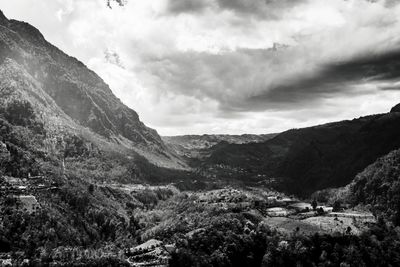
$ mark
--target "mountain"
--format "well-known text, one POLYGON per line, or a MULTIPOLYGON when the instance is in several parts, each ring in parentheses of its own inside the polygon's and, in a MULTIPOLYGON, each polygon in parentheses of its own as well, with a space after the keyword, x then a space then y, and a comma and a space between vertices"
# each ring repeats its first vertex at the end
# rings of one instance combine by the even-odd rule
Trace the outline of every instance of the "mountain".
POLYGON ((355 204, 369 205, 369 207, 377 217, 381 217, 391 222, 396 226, 400 226, 400 150, 395 150, 380 158, 356 176, 356 178, 348 185, 350 199, 355 204))
POLYGON ((388 113, 267 135, 217 135, 162 137, 141 122, 136 112, 125 106, 102 80, 75 58, 70 57, 46 41, 37 29, 26 23, 7 19, 0 11, 0 265, 11 266, 128 266, 161 264, 177 266, 400 266, 399 247, 400 233, 396 227, 382 223, 375 224, 369 212, 356 219, 353 211, 330 215, 321 208, 315 213, 293 204, 310 205, 269 188, 270 186, 303 196, 319 189, 344 185, 352 181, 350 185, 332 192, 342 198, 350 196, 353 204, 370 209, 379 217, 385 217, 397 227, 400 223, 399 174, 400 158, 400 119, 399 104, 388 113), (281 210, 285 215, 276 216, 272 210, 281 210), (252 185, 243 188, 236 184, 252 185))
POLYGON ((43 123, 48 132, 59 133, 65 131, 77 133, 88 136, 96 142, 121 150, 127 149, 135 151, 157 165, 175 168, 184 168, 180 161, 165 145, 156 131, 148 127, 141 122, 137 113, 123 104, 112 92, 107 84, 95 73, 87 68, 83 63, 74 58, 67 55, 56 47, 47 42, 41 33, 29 23, 13 20, 8 20, 0 11, 0 50, 1 104, 5 104, 13 100, 24 101, 31 103, 35 113, 43 123))
POLYGON ((391 109, 390 113, 391 111, 391 113, 400 112, 400 104, 399 104, 395 106, 391 109))
MULTIPOLYGON (((143 180, 166 181, 173 177, 182 177, 166 169, 152 169, 156 166, 187 171, 189 165, 196 168, 196 174, 228 181, 237 181, 248 184, 264 184, 301 195, 307 195, 322 188, 342 186, 350 182, 354 176, 378 158, 400 147, 400 117, 399 106, 394 107, 390 113, 377 115, 301 129, 294 129, 275 135, 245 135, 241 136, 215 135, 168 137, 161 138, 156 131, 147 127, 141 122, 137 113, 123 104, 112 92, 102 79, 78 60, 67 55, 46 41, 42 34, 34 27, 26 23, 8 19, 0 12, 0 103, 4 110, 6 121, 21 131, 20 126, 33 131, 23 138, 39 141, 23 151, 48 154, 50 150, 64 151, 64 157, 73 156, 96 152, 97 161, 101 155, 105 168, 125 181, 139 177, 143 180), (110 158, 120 160, 111 168, 106 167, 110 158), (59 147, 57 140, 61 136, 65 143, 59 147), (138 163, 128 168, 125 163, 130 161, 138 163), (15 118, 15 114, 26 115, 15 118)), ((22 144, 9 139, 3 140, 5 144, 13 144, 20 148, 22 144)), ((35 170, 38 164, 31 163, 23 173, 35 170)), ((16 137, 9 132, 10 138, 16 137)))
POLYGON ((210 155, 197 163, 198 168, 210 177, 218 176, 224 179, 238 180, 246 184, 266 184, 288 192, 308 197, 314 191, 330 187, 338 187, 343 186, 351 182, 355 175, 377 159, 393 150, 400 148, 400 112, 394 112, 390 113, 367 116, 352 120, 338 122, 300 129, 293 129, 282 133, 269 140, 261 143, 235 144, 221 143, 213 147, 210 155))
POLYGON ((189 183, 193 180, 184 163, 168 149, 155 130, 148 128, 140 121, 136 112, 127 107, 113 95, 110 89, 97 75, 76 59, 69 56, 47 42, 38 30, 26 23, 7 19, 0 11, 0 226, 0 265, 12 258, 16 266, 48 266, 60 261, 59 255, 67 255, 67 266, 129 266, 125 260, 114 258, 119 255, 123 256, 123 249, 138 245, 141 240, 139 229, 144 223, 135 220, 138 211, 172 195, 177 189, 173 187, 155 186, 155 190, 148 190, 150 184, 189 183), (104 265, 94 259, 92 255, 102 255, 104 265), (79 263, 73 264, 71 260, 72 254, 79 263), (132 185, 127 191, 122 184, 132 185), (22 263, 25 258, 28 262, 22 263))
POLYGON ((204 157, 207 153, 210 148, 222 142, 233 144, 260 143, 267 140, 273 138, 277 134, 267 134, 257 135, 253 134, 233 135, 225 135, 221 134, 215 135, 203 134, 205 135, 193 135, 171 136, 163 136, 162 139, 167 145, 179 155, 184 156, 188 158, 197 158, 204 157))

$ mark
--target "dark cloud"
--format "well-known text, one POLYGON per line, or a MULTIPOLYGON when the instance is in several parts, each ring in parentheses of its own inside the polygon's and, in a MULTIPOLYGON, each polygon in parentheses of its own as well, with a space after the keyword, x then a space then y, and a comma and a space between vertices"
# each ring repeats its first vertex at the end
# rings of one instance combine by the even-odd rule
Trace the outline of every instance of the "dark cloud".
POLYGON ((397 91, 399 90, 400 92, 400 85, 398 84, 395 84, 391 85, 387 85, 379 86, 379 89, 385 91, 397 91))
POLYGON ((242 15, 251 16, 256 16, 261 18, 274 20, 275 19, 279 19, 282 11, 289 9, 299 4, 306 2, 306 0, 170 0, 168 5, 168 11, 174 14, 183 13, 198 13, 203 11, 208 8, 213 9, 217 9, 218 11, 229 10, 242 15))
POLYGON ((178 13, 195 13, 203 11, 210 4, 208 3, 212 1, 198 0, 170 0, 168 4, 168 11, 175 14, 178 13))
POLYGON ((355 85, 366 84, 376 82, 384 82, 389 84, 378 88, 382 90, 392 90, 400 88, 395 85, 390 85, 391 83, 395 84, 399 81, 400 75, 400 50, 381 54, 375 54, 357 58, 350 60, 324 66, 321 70, 312 77, 306 78, 299 77, 292 81, 278 85, 264 91, 264 93, 249 97, 244 103, 242 108, 261 109, 266 109, 284 106, 288 104, 294 104, 309 103, 310 101, 333 96, 339 94, 349 95, 354 94, 360 94, 364 93, 354 89, 355 85))
POLYGON ((182 95, 194 97, 201 100, 210 99, 219 103, 220 116, 236 116, 241 112, 275 110, 290 110, 320 103, 322 99, 332 98, 336 96, 358 96, 371 93, 371 87, 365 88, 362 85, 378 82, 384 83, 387 87, 399 80, 400 76, 400 50, 383 54, 373 54, 344 61, 332 63, 319 67, 309 75, 300 72, 296 75, 283 75, 281 79, 274 77, 290 67, 291 61, 287 58, 294 58, 297 52, 293 54, 290 49, 279 51, 268 49, 242 49, 232 53, 212 55, 207 53, 190 52, 173 54, 160 60, 152 60, 146 63, 145 69, 150 69, 152 73, 159 81, 160 89, 182 95), (273 76, 270 81, 267 76, 273 76))
POLYGON ((260 17, 271 19, 279 19, 282 11, 293 7, 297 5, 306 2, 303 0, 217 0, 219 8, 224 9, 228 9, 234 11, 238 13, 247 14, 252 14, 256 15, 260 17))
POLYGON ((397 0, 386 0, 385 3, 386 6, 389 7, 393 7, 399 4, 399 1, 397 0))

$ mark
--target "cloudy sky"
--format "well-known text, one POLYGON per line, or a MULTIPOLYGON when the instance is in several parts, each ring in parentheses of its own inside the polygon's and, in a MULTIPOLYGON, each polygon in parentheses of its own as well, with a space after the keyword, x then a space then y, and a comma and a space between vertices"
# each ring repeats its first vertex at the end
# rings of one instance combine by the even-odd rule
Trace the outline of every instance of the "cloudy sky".
POLYGON ((7 17, 27 21, 39 29, 47 39, 67 53, 78 58, 95 71, 108 83, 113 91, 124 103, 138 112, 142 120, 163 135, 218 133, 270 133, 375 113, 385 112, 400 101, 400 6, 396 0, 164 0, 123 0, 123 7, 112 1, 107 7, 107 0, 0 0, 0 7, 7 17))

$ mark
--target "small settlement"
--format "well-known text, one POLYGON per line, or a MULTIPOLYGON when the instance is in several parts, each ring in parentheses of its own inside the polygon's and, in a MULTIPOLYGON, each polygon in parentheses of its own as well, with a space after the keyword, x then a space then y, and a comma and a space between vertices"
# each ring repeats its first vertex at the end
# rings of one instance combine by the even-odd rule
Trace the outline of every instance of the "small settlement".
POLYGON ((155 239, 151 239, 146 242, 140 245, 130 249, 125 252, 126 255, 131 266, 139 267, 140 266, 155 266, 159 267, 164 266, 168 266, 168 263, 171 257, 171 253, 175 250, 175 246, 172 244, 165 244, 161 241, 155 239))
POLYGON ((255 212, 263 216, 265 224, 279 231, 287 233, 298 232, 304 234, 325 233, 331 233, 335 232, 351 234, 360 234, 369 225, 375 222, 375 218, 372 213, 364 211, 350 210, 348 205, 343 203, 339 209, 333 210, 333 206, 328 206, 324 203, 311 203, 303 202, 292 196, 290 197, 281 193, 264 191, 256 188, 252 188, 246 191, 232 188, 225 188, 216 190, 194 194, 198 196, 198 200, 200 205, 215 206, 223 209, 240 210, 247 210, 250 212, 255 212))

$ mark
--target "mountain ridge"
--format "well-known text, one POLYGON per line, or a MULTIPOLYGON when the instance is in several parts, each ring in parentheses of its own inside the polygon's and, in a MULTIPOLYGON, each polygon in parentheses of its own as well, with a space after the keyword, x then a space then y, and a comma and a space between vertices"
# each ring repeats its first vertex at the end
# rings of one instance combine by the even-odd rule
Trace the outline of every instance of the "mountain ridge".
POLYGON ((199 158, 204 157, 213 146, 217 145, 222 142, 225 142, 233 144, 256 143, 264 141, 272 138, 278 134, 259 134, 261 135, 251 134, 234 135, 226 134, 204 134, 202 135, 190 135, 168 136, 162 136, 162 140, 177 154, 186 158, 199 158))
MULTIPOLYGON (((95 73, 74 57, 69 56, 53 45, 46 41, 38 29, 28 23, 15 20, 8 20, 0 10, 0 61, 2 65, 6 64, 5 68, 10 67, 23 69, 35 82, 41 90, 32 91, 26 88, 15 88, 15 91, 29 90, 33 98, 51 98, 64 114, 74 122, 74 127, 80 125, 92 131, 107 140, 132 149, 157 164, 178 168, 184 168, 184 165, 175 154, 170 152, 155 130, 148 127, 140 120, 137 113, 123 104, 112 92, 108 85, 95 73)), ((44 105, 55 105, 46 101, 41 101, 35 107, 43 117, 52 117, 52 115, 45 111, 44 105)), ((32 97, 27 100, 32 101, 32 97)))
POLYGON ((265 142, 244 144, 233 144, 221 143, 215 146, 206 158, 201 162, 197 162, 198 169, 209 176, 216 176, 226 179, 238 180, 246 184, 267 184, 281 190, 303 196, 309 196, 312 192, 326 188, 343 186, 349 183, 354 177, 358 173, 378 158, 400 147, 400 112, 387 113, 362 117, 356 119, 331 123, 305 128, 288 130, 265 142))

